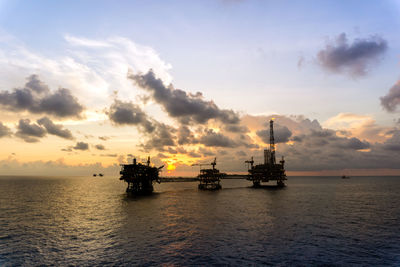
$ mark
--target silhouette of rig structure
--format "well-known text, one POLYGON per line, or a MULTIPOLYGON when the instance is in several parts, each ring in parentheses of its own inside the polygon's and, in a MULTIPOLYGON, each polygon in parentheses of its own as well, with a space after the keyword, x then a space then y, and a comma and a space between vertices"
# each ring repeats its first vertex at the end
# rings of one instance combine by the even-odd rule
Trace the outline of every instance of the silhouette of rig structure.
POLYGON ((262 164, 254 165, 253 157, 246 162, 248 165, 248 175, 228 175, 225 173, 221 173, 216 167, 216 157, 213 162, 206 164, 193 164, 192 166, 200 166, 200 174, 195 178, 160 178, 159 173, 164 166, 158 167, 150 166, 150 156, 146 163, 137 163, 136 159, 133 160, 133 164, 123 164, 120 172, 121 176, 120 179, 128 183, 126 192, 130 194, 137 195, 148 194, 153 192, 153 182, 188 182, 199 181, 198 189, 203 190, 217 190, 222 188, 220 183, 222 179, 246 179, 253 182, 253 187, 260 187, 263 182, 276 181, 279 188, 285 186, 284 181, 287 180, 284 167, 284 158, 277 163, 276 164, 273 120, 270 120, 270 145, 269 149, 264 150, 264 163, 262 164), (201 168, 206 165, 211 165, 213 168, 201 168))
POLYGON ((133 159, 133 164, 121 164, 121 169, 120 173, 121 175, 120 180, 123 180, 128 183, 126 191, 128 193, 137 195, 142 194, 148 194, 152 193, 154 189, 153 184, 154 181, 160 183, 159 172, 165 166, 157 167, 159 168, 150 166, 150 158, 149 156, 146 164, 138 163, 137 164, 136 159, 137 158, 133 159))
POLYGON ((199 181, 198 189, 202 190, 217 190, 223 188, 220 184, 220 180, 224 178, 226 175, 226 173, 222 173, 217 169, 215 168, 216 164, 216 159, 215 157, 213 162, 209 164, 194 164, 191 166, 200 166, 200 171, 199 175, 197 177, 199 181), (212 167, 213 168, 205 169, 201 169, 201 166, 205 166, 203 165, 211 165, 212 167))
POLYGON ((273 121, 271 118, 270 123, 270 147, 271 148, 264 150, 264 164, 254 165, 254 161, 252 156, 251 160, 245 161, 248 165, 248 174, 247 179, 253 182, 254 187, 260 187, 262 182, 267 182, 271 181, 276 180, 277 186, 281 187, 285 186, 284 181, 287 180, 285 172, 284 165, 285 161, 283 156, 279 163, 276 163, 275 150, 274 132, 273 127, 273 121))

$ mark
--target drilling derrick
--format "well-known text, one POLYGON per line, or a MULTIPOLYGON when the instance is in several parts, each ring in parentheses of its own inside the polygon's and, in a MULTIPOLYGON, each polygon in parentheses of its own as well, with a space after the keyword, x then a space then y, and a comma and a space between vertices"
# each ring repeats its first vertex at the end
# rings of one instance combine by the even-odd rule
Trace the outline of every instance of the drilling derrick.
POLYGON ((199 183, 198 188, 202 190, 217 190, 222 188, 220 184, 220 179, 227 175, 225 173, 221 173, 219 170, 215 168, 216 164, 216 157, 213 162, 209 164, 194 164, 191 166, 200 166, 200 171, 200 172, 198 176, 199 183), (202 169, 201 166, 205 166, 203 165, 212 165, 212 169, 202 169))
POLYGON ((275 147, 274 136, 273 125, 273 121, 271 118, 270 123, 270 164, 273 165, 276 163, 275 154, 275 147))
POLYGON ((121 169, 120 173, 121 175, 120 180, 123 180, 128 183, 127 187, 126 192, 134 195, 149 194, 153 192, 153 181, 160 183, 159 174, 160 170, 165 166, 157 167, 159 168, 150 166, 150 156, 145 164, 141 163, 137 163, 136 159, 133 159, 133 164, 121 164, 121 169))
POLYGON ((248 173, 247 180, 252 181, 254 186, 256 187, 260 186, 262 182, 267 182, 271 181, 276 180, 279 187, 284 186, 284 180, 286 180, 286 176, 284 166, 285 162, 283 157, 279 163, 276 163, 275 148, 274 136, 273 125, 273 118, 270 121, 270 144, 269 149, 264 149, 264 164, 254 165, 254 161, 252 157, 250 161, 245 162, 249 164, 248 169, 248 173))

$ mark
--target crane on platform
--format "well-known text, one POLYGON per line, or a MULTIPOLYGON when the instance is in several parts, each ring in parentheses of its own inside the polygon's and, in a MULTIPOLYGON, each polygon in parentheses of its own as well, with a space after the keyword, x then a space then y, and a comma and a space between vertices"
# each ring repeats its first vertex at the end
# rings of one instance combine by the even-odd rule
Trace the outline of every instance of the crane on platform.
POLYGON ((213 166, 213 169, 215 169, 216 163, 216 158, 214 158, 214 161, 210 163, 198 163, 190 165, 192 166, 199 166, 199 167, 201 171, 202 166, 209 166, 209 165, 213 166))

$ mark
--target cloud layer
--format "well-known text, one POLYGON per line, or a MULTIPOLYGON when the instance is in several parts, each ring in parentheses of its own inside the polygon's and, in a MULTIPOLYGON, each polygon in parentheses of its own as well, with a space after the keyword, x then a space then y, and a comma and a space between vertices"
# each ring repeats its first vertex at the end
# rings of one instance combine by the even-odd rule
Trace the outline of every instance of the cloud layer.
POLYGON ((399 80, 396 84, 391 87, 388 93, 384 96, 380 98, 382 107, 387 111, 390 112, 395 112, 400 104, 400 82, 399 80))
POLYGON ((117 125, 134 125, 141 126, 147 132, 153 132, 155 127, 148 117, 146 113, 137 105, 136 105, 131 102, 126 102, 115 99, 113 104, 110 107, 107 113, 111 121, 112 122, 117 125))
POLYGON ((73 135, 68 129, 64 129, 63 125, 58 124, 54 124, 48 117, 44 117, 36 121, 38 123, 33 123, 28 119, 20 119, 17 126, 17 132, 14 134, 18 137, 29 143, 39 142, 39 139, 44 137, 48 134, 57 136, 66 139, 74 139, 73 135))
POLYGON ((27 78, 27 82, 23 88, 14 88, 11 92, 7 91, 0 92, 0 106, 9 110, 18 112, 21 111, 27 111, 36 114, 47 114, 62 118, 71 117, 79 117, 84 109, 82 105, 78 102, 77 98, 71 94, 70 90, 63 88, 58 88, 55 92, 51 92, 47 85, 40 81, 38 75, 32 75, 27 78))
POLYGON ((179 89, 175 89, 172 84, 166 87, 161 79, 157 78, 152 70, 151 70, 145 74, 128 74, 128 78, 132 80, 140 87, 151 93, 153 99, 162 106, 169 116, 178 119, 181 123, 186 124, 193 122, 203 124, 207 122, 211 119, 219 120, 225 123, 235 123, 239 122, 239 116, 232 110, 221 109, 212 101, 207 101, 203 99, 202 93, 198 92, 195 94, 191 94, 179 89))
POLYGON ((333 43, 327 44, 325 48, 319 51, 317 55, 318 60, 322 67, 327 70, 334 73, 346 73, 352 76, 362 76, 367 74, 372 67, 373 67, 388 48, 387 41, 381 37, 376 35, 366 39, 357 39, 351 44, 349 44, 345 33, 341 33, 333 43))
MULTIPOLYGON (((278 124, 275 124, 274 127, 274 139, 275 143, 284 143, 288 142, 290 137, 292 136, 292 132, 285 126, 282 126, 278 124)), ((261 138, 264 143, 269 144, 270 140, 270 132, 269 127, 268 129, 257 131, 257 135, 261 138)), ((270 124, 268 123, 267 123, 268 125, 270 124)))
POLYGON ((66 129, 64 129, 62 125, 57 125, 52 122, 48 117, 43 117, 37 121, 38 124, 43 126, 47 131, 47 133, 53 135, 66 139, 72 139, 74 138, 70 130, 66 129))
POLYGON ((0 123, 0 139, 1 137, 10 136, 11 134, 11 130, 1 122, 0 123))

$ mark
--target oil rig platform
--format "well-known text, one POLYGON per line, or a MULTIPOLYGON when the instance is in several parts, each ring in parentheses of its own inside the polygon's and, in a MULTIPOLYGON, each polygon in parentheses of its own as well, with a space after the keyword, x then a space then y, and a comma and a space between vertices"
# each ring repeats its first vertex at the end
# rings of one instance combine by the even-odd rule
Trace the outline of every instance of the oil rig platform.
POLYGON ((120 173, 121 175, 120 179, 128 183, 126 191, 128 194, 141 195, 145 194, 149 194, 153 192, 153 182, 157 182, 160 183, 159 172, 165 166, 158 167, 154 167, 150 166, 150 158, 149 156, 146 164, 141 163, 137 163, 136 159, 137 158, 133 159, 133 164, 121 164, 121 169, 120 173))
POLYGON ((218 169, 215 168, 216 164, 216 159, 215 157, 213 162, 209 164, 194 164, 191 166, 200 166, 200 173, 197 177, 199 181, 198 189, 203 190, 218 190, 222 188, 219 181, 227 175, 225 173, 221 173, 218 169), (205 169, 201 169, 202 165, 211 165, 212 167, 213 168, 205 169))
POLYGON ((150 156, 146 163, 138 163, 134 158, 132 164, 121 164, 120 179, 124 181, 128 184, 126 191, 128 194, 137 195, 149 194, 153 192, 153 182, 161 183, 170 182, 199 182, 198 187, 199 190, 218 190, 222 188, 221 183, 221 179, 246 179, 252 182, 254 187, 260 187, 264 183, 271 181, 276 181, 278 187, 285 187, 284 181, 287 180, 284 166, 285 162, 283 156, 279 163, 276 162, 276 150, 274 136, 273 118, 270 121, 270 142, 269 149, 264 150, 264 164, 254 165, 253 157, 249 160, 245 161, 248 165, 248 175, 232 174, 228 175, 215 168, 216 164, 216 157, 213 162, 206 164, 194 164, 191 166, 200 166, 200 171, 197 177, 166 177, 162 178, 158 175, 164 166, 158 167, 150 166, 150 156), (210 164, 213 168, 201 168, 210 164))
POLYGON ((267 182, 276 180, 278 188, 285 186, 284 181, 287 180, 285 172, 284 165, 285 161, 283 156, 279 163, 276 163, 274 134, 273 123, 273 118, 270 121, 270 148, 265 150, 264 151, 264 164, 254 165, 254 161, 252 156, 251 160, 245 161, 248 165, 248 171, 247 180, 252 181, 254 187, 260 187, 262 182, 267 182))

